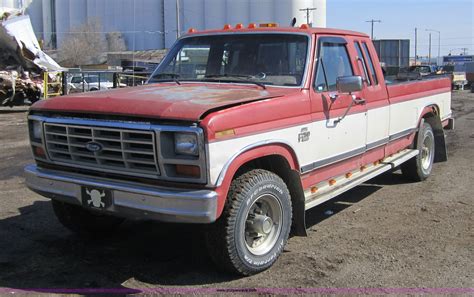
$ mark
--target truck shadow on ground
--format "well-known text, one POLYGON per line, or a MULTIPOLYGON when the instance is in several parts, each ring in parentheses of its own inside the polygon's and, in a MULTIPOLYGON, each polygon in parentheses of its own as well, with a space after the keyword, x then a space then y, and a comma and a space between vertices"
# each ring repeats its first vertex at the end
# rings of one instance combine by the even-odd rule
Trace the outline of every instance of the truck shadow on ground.
MULTIPOLYGON (((206 226, 155 223, 151 222, 126 222, 117 233, 107 238, 82 239, 66 230, 56 221, 49 201, 37 201, 33 204, 19 209, 19 215, 0 220, 0 233, 2 234, 0 244, 0 287, 27 289, 38 292, 57 292, 53 288, 114 288, 127 287, 127 282, 132 282, 134 287, 144 283, 155 286, 178 285, 184 286, 213 284, 231 281, 238 277, 218 271, 207 255, 203 235, 206 226)), ((329 217, 326 210, 331 210, 335 214, 366 198, 381 188, 384 183, 391 183, 393 179, 403 181, 396 174, 390 174, 371 181, 371 185, 362 185, 334 199, 307 212, 308 227, 314 226, 329 217)))

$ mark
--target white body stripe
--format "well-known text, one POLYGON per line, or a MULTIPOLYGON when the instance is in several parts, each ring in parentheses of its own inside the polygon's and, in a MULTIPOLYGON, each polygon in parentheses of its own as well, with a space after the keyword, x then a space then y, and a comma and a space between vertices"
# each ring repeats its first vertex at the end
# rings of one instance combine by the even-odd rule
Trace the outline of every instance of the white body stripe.
POLYGON ((350 158, 351 152, 356 153, 358 149, 365 149, 367 144, 387 141, 388 137, 417 127, 421 113, 425 107, 434 104, 440 106, 440 116, 442 120, 450 115, 450 107, 451 93, 449 92, 403 102, 370 110, 366 113, 360 113, 349 115, 338 124, 334 125, 335 118, 262 133, 215 142, 208 144, 210 172, 210 185, 220 185, 228 165, 241 153, 254 146, 267 143, 284 143, 293 149, 302 168, 316 167, 320 164, 330 163, 332 159, 336 161, 338 156, 350 158), (311 133, 308 141, 300 142, 298 136, 305 127, 311 133))

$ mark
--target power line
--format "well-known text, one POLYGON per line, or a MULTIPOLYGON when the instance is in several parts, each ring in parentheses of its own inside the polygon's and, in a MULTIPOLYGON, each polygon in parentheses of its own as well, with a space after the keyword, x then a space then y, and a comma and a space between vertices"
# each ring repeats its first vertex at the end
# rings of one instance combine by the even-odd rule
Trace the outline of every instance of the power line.
POLYGON ((310 23, 309 19, 310 17, 310 11, 314 11, 318 9, 316 8, 305 8, 303 9, 298 9, 301 11, 306 11, 307 24, 309 25, 310 23))
POLYGON ((371 38, 373 41, 374 37, 374 23, 380 23, 383 21, 379 20, 377 20, 371 19, 373 20, 365 21, 371 23, 371 38))

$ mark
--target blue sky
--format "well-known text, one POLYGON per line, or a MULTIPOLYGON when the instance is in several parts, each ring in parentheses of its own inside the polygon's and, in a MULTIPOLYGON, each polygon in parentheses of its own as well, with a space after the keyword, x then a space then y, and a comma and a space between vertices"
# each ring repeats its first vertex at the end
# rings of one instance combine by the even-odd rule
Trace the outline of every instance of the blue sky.
MULTIPOLYGON (((424 29, 433 29, 441 31, 441 55, 447 55, 451 49, 455 55, 461 52, 460 48, 469 48, 468 52, 474 55, 474 0, 327 0, 327 27, 349 29, 364 32, 370 35, 371 24, 364 21, 372 19, 382 20, 382 23, 375 24, 374 36, 378 39, 411 39, 411 53, 414 54, 414 28, 418 26, 418 55, 428 55, 429 33, 424 29)), ((437 56, 438 46, 438 34, 433 32, 432 37, 433 46, 432 50, 433 56, 437 56)))

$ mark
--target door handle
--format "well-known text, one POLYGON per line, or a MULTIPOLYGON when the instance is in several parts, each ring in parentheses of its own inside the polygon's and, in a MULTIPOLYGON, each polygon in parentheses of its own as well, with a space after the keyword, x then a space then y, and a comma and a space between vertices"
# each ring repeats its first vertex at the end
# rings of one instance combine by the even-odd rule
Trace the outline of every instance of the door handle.
POLYGON ((356 96, 354 95, 352 95, 352 100, 350 104, 343 115, 334 122, 336 125, 340 123, 347 115, 354 105, 362 105, 366 103, 366 100, 362 98, 356 98, 356 96))

